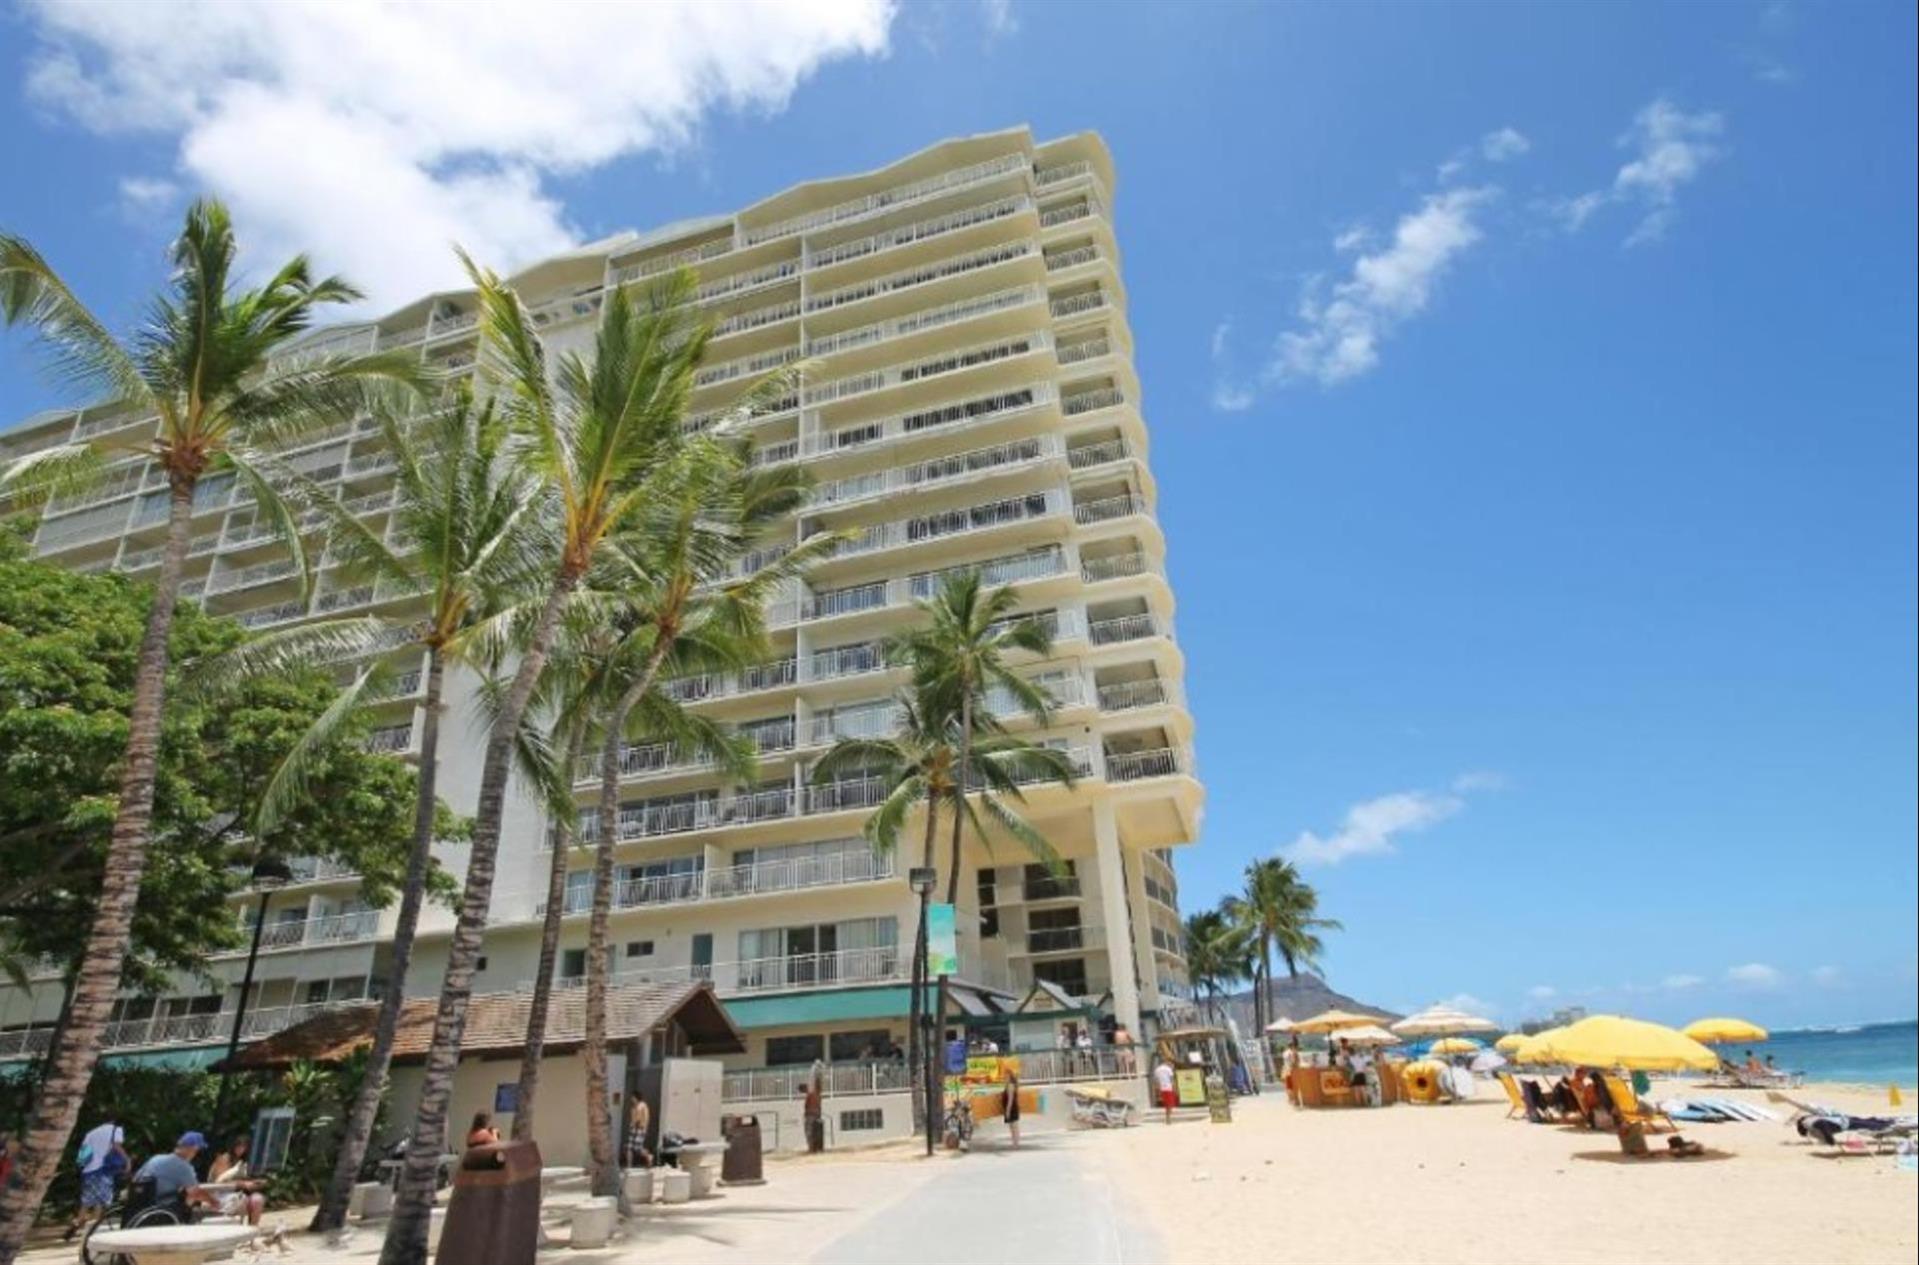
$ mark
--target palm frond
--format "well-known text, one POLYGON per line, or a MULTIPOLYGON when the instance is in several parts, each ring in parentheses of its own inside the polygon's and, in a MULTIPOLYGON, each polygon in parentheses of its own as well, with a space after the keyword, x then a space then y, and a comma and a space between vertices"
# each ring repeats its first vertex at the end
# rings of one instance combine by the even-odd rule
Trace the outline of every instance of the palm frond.
POLYGON ((359 672, 353 682, 339 693, 320 716, 307 728, 275 769, 261 795, 251 828, 256 838, 266 838, 280 826, 287 811, 305 800, 314 765, 358 714, 366 700, 391 676, 381 665, 372 665, 359 672))

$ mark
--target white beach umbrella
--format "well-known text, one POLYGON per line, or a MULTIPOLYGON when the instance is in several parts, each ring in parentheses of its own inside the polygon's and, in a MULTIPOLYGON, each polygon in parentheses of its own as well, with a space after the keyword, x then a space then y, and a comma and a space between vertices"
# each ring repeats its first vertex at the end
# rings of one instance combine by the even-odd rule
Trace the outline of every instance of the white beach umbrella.
POLYGON ((1462 1033, 1499 1031, 1498 1025, 1490 1021, 1444 1005, 1436 1005, 1389 1025, 1393 1031, 1408 1037, 1436 1036, 1462 1033))

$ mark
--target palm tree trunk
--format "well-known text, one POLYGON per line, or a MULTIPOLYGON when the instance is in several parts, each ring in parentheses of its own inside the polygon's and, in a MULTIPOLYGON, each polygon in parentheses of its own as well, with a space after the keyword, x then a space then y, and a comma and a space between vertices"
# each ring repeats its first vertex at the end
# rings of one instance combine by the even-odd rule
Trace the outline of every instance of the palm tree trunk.
MULTIPOLYGON (((1262 991, 1265 1001, 1266 1017, 1264 1022, 1270 1023, 1274 1002, 1272 991, 1272 970, 1270 941, 1262 938, 1262 966, 1263 978, 1262 991)), ((1264 1029, 1262 1024, 1262 1034, 1264 1029)))
POLYGON ((169 653, 168 645, 189 538, 195 477, 174 474, 165 550, 136 664, 125 760, 121 775, 117 812, 104 864, 101 887, 65 1021, 47 1060, 48 1071, 21 1139, 22 1149, 0 1202, 0 1265, 13 1262, 43 1201, 75 1125, 99 1057, 103 1031, 121 981, 123 963, 129 951, 134 913, 144 873, 150 831, 169 653))
POLYGON ((520 722, 547 659, 564 605, 579 582, 579 573, 568 568, 559 572, 535 625, 532 636, 487 738, 462 904, 452 939, 415 1122, 399 1182, 394 1209, 380 1258, 381 1265, 424 1265, 439 1159, 447 1143, 447 1116, 477 961, 488 916, 514 744, 520 722))
MULTIPOLYGON (((575 841, 577 814, 568 812, 556 818, 538 968, 530 1005, 525 1047, 520 1067, 511 1137, 514 1141, 532 1140, 539 1080, 563 916, 569 857, 575 841)), ((584 736, 582 727, 575 725, 563 745, 563 767, 570 782, 577 765, 584 736)))
POLYGON ((968 789, 968 778, 970 769, 972 704, 971 694, 969 689, 963 695, 961 709, 960 749, 955 787, 955 807, 952 828, 952 851, 945 900, 949 904, 955 903, 961 867, 961 856, 965 815, 965 799, 968 789))
POLYGON ((358 1091, 350 1110, 332 1178, 309 1228, 315 1231, 336 1230, 344 1225, 351 1191, 372 1140, 372 1134, 385 1091, 430 865, 437 805, 437 757, 444 678, 443 650, 438 644, 429 644, 414 831, 391 951, 388 980, 376 1020, 374 1037, 358 1091))
MULTIPOLYGON (((925 1061, 922 1055, 925 978, 921 970, 924 960, 926 921, 924 917, 917 917, 914 948, 909 971, 911 990, 909 1001, 908 1063, 909 1087, 915 1091, 913 1100, 922 1112, 925 1108, 926 1096, 920 1084, 925 1072, 925 1061)), ((921 866, 930 869, 934 863, 937 834, 938 796, 929 790, 926 801, 927 816, 921 866)), ((922 893, 918 898, 920 904, 925 905, 926 896, 922 893)))
POLYGON ((673 641, 662 632, 648 656, 640 676, 629 685, 607 717, 602 749, 599 806, 599 835, 595 857, 593 898, 586 957, 587 991, 582 1061, 585 1069, 589 1175, 595 1196, 618 1196, 620 1188, 619 1170, 608 1112, 609 1098, 606 1045, 606 1012, 610 981, 608 938, 618 826, 620 762, 627 718, 649 689, 673 641))

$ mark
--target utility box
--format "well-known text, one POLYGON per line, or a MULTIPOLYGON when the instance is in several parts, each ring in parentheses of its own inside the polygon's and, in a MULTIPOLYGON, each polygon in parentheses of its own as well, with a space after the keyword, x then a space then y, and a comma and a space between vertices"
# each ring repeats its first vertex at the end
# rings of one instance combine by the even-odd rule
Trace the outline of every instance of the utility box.
POLYGON ((660 1155, 659 1139, 670 1131, 703 1142, 718 1142, 721 1138, 722 1065, 713 1059, 669 1058, 638 1072, 638 1091, 651 1107, 651 1126, 648 1149, 660 1155))
POLYGON ((541 1200, 541 1157, 537 1144, 527 1140, 474 1147, 464 1152, 456 1172, 435 1260, 450 1265, 524 1265, 535 1260, 538 1249, 541 1200))

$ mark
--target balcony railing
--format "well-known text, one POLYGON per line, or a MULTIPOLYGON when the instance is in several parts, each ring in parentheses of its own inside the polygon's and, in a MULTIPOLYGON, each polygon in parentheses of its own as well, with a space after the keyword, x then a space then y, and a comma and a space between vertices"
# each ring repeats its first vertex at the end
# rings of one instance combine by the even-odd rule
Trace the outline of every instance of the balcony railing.
MULTIPOLYGON (((689 873, 637 877, 616 882, 612 895, 615 909, 731 899, 885 880, 895 876, 893 857, 860 850, 708 869, 689 873)), ((591 911, 592 890, 575 888, 568 891, 562 909, 568 916, 591 911)), ((534 917, 544 917, 545 901, 535 905, 534 917)))
POLYGON ((1030 240, 1020 240, 981 249, 934 263, 919 266, 808 296, 804 303, 808 312, 819 312, 876 297, 942 281, 979 270, 1034 256, 1037 249, 1030 240))
POLYGON ((1098 686, 1097 691, 1099 710, 1108 712, 1122 711, 1165 704, 1170 700, 1167 683, 1159 677, 1134 681, 1116 682, 1098 686))
POLYGON ((1028 163, 1024 155, 1015 153, 898 186, 827 208, 763 226, 744 230, 741 235, 741 245, 754 245, 799 233, 808 233, 895 207, 926 199, 942 193, 1027 168, 1028 163))
POLYGON ((1035 331, 943 353, 932 358, 875 370, 809 387, 803 393, 803 403, 810 408, 897 386, 917 383, 1048 350, 1052 345, 1051 335, 1045 331, 1035 331))
POLYGON ((1089 640, 1095 646, 1121 643, 1160 635, 1160 624, 1156 616, 1148 611, 1134 614, 1089 622, 1088 628, 1089 640))
POLYGON ((983 583, 991 587, 1060 575, 1066 570, 1065 554, 1055 546, 1040 550, 920 573, 902 579, 897 578, 808 593, 802 598, 801 617, 809 621, 903 606, 933 595, 948 576, 970 571, 978 572, 983 583))
POLYGON ((661 688, 678 703, 686 704, 791 686, 797 678, 797 663, 792 657, 755 666, 734 674, 715 673, 669 679, 661 688))
POLYGON ((320 945, 351 943, 371 938, 377 929, 379 917, 378 910, 364 910, 349 913, 281 922, 269 922, 261 937, 261 950, 320 945))
POLYGON ((1131 458, 1130 445, 1123 439, 1117 439, 1076 447, 1069 450, 1067 456, 1070 467, 1076 471, 1080 471, 1131 458))
POLYGON ((243 627, 255 630, 297 620, 306 615, 306 604, 301 600, 295 599, 267 607, 238 614, 235 618, 243 627))
POLYGON ((977 317, 1036 303, 1045 294, 1038 286, 1024 286, 984 296, 963 299, 902 317, 812 339, 807 346, 807 354, 814 357, 834 354, 949 325, 977 317))
MULTIPOLYGON (((721 1098, 722 1102, 763 1102, 794 1101, 804 1097, 810 1078, 810 1064, 786 1067, 734 1069, 723 1072, 721 1098)), ((822 1084, 824 1096, 864 1097, 880 1094, 907 1092, 911 1086, 911 1074, 903 1060, 864 1060, 856 1062, 828 1064, 822 1084)))
POLYGON ((1100 199, 1087 197, 1072 203, 1048 209, 1042 212, 1040 217, 1041 227, 1045 229, 1106 213, 1100 199))
POLYGON ((866 450, 938 429, 962 428, 1004 418, 1050 404, 1058 398, 1057 390, 1051 383, 1037 382, 1015 389, 823 432, 807 435, 800 449, 805 456, 822 456, 857 449, 866 450))
POLYGON ((1091 244, 1061 251, 1047 252, 1044 257, 1045 265, 1049 272, 1060 271, 1090 263, 1100 258, 1101 253, 1097 247, 1091 244))
POLYGON ((1034 175, 1034 182, 1037 187, 1045 188, 1093 173, 1092 163, 1083 160, 1035 170, 1034 175))
POLYGON ((1069 417, 1123 404, 1125 400, 1123 392, 1117 388, 1102 388, 1064 396, 1061 402, 1062 412, 1069 417))
POLYGON ((1132 492, 1120 495, 1077 503, 1074 507, 1074 517, 1076 522, 1082 525, 1089 525, 1133 515, 1150 513, 1150 509, 1144 497, 1132 492))
POLYGON ((392 726, 374 730, 368 736, 365 743, 365 750, 374 753, 398 753, 410 750, 412 743, 412 724, 392 726))
POLYGON ((745 376, 767 373, 785 366, 801 356, 798 347, 786 347, 762 354, 704 367, 695 376, 695 387, 705 387, 732 381, 745 376))
POLYGON ((815 508, 837 505, 888 495, 909 489, 922 490, 1061 457, 1064 452, 1063 442, 1057 434, 1033 437, 846 478, 815 487, 810 501, 815 508))
POLYGON ((796 318, 802 311, 799 300, 792 300, 736 314, 717 323, 713 330, 713 337, 718 338, 749 331, 796 318))
POLYGON ((1092 946, 1091 942, 1097 938, 1093 933, 1094 929, 1081 926, 1073 926, 1030 930, 1026 935, 1025 946, 1027 953, 1046 953, 1082 950, 1092 946))
POLYGON ((208 592, 217 594, 254 586, 289 577, 297 573, 300 568, 291 560, 276 560, 218 574, 211 577, 208 592))
POLYGON ((731 236, 646 259, 620 268, 616 273, 616 279, 620 283, 699 264, 732 252, 736 248, 731 236))
POLYGON ((834 554, 835 560, 962 535, 1063 514, 1064 500, 1060 493, 1050 490, 919 517, 878 524, 854 531, 840 543, 834 554))
POLYGON ((1100 337, 1068 345, 1059 346, 1057 353, 1057 361, 1063 366, 1076 364, 1103 357, 1111 353, 1112 345, 1108 339, 1100 337))
MULTIPOLYGON (((230 1039, 236 1012, 224 1010, 217 1012, 114 1021, 106 1024, 102 1040, 103 1048, 119 1050, 220 1043, 230 1039)), ((346 1005, 361 1004, 364 999, 249 1009, 242 1024, 243 1040, 259 1040, 321 1013, 346 1005)), ((0 1033, 0 1059, 42 1056, 50 1047, 55 1028, 50 1025, 0 1033)))
POLYGON ((808 252, 804 260, 809 269, 824 268, 963 230, 980 224, 994 222, 1033 208, 1032 199, 1020 195, 964 208, 935 218, 910 223, 861 238, 839 243, 808 252))
POLYGON ((1081 315, 1107 307, 1107 299, 1104 292, 1097 289, 1053 300, 1049 305, 1051 314, 1056 320, 1081 315))
POLYGON ((1190 771, 1190 756, 1182 749, 1163 748, 1150 750, 1121 753, 1108 752, 1105 756, 1106 780, 1113 782, 1126 782, 1148 778, 1169 776, 1190 771))

